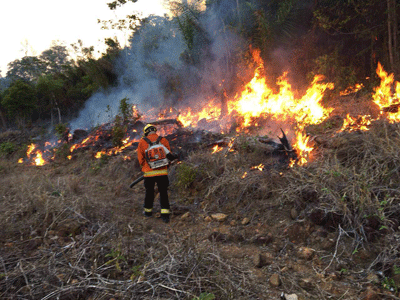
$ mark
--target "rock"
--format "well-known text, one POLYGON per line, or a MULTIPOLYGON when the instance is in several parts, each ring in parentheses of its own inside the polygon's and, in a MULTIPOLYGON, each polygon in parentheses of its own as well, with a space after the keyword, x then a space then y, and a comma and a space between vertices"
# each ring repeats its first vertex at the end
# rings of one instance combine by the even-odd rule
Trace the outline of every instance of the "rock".
POLYGON ((315 250, 312 249, 307 247, 300 247, 297 252, 298 257, 304 259, 309 260, 313 257, 315 250))
POLYGON ((189 218, 190 216, 190 212, 188 212, 184 213, 181 217, 180 216, 181 220, 185 220, 189 218))
POLYGON ((290 212, 290 216, 293 220, 297 219, 298 215, 299 215, 298 211, 294 208, 292 208, 290 212))
POLYGON ((222 213, 215 213, 217 214, 212 214, 211 217, 213 219, 220 222, 224 222, 227 218, 227 215, 222 213))
POLYGON ((241 223, 242 225, 246 225, 250 223, 250 219, 246 217, 246 218, 243 219, 241 223))
POLYGON ((281 298, 285 300, 298 300, 298 296, 295 294, 286 294, 282 293, 281 298))
POLYGON ((206 216, 205 219, 205 221, 210 222, 212 221, 212 218, 210 216, 206 216))
POLYGON ((258 253, 253 257, 253 261, 254 265, 258 268, 261 268, 267 265, 269 265, 273 263, 273 258, 271 254, 267 253, 267 254, 258 253))
POLYGON ((308 291, 312 289, 313 289, 313 284, 314 280, 311 278, 303 278, 298 282, 300 286, 301 287, 306 290, 308 291))
POLYGON ((72 138, 72 142, 77 142, 77 141, 82 139, 86 137, 87 135, 88 137, 88 132, 85 130, 80 129, 76 129, 73 134, 72 138))
POLYGON ((270 285, 274 287, 276 287, 280 286, 281 282, 279 274, 276 274, 276 273, 272 275, 271 276, 269 280, 270 285))

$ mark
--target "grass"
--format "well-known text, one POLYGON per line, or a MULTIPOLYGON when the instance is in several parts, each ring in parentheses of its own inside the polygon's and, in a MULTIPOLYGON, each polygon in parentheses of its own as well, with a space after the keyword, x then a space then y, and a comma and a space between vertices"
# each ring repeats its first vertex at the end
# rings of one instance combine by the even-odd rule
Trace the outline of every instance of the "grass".
MULTIPOLYGON (((52 163, 39 168, 16 163, 18 155, 12 153, 0 158, 0 223, 4 229, 0 231, 0 294, 2 299, 26 298, 37 299, 110 299, 253 299, 270 291, 266 283, 260 284, 246 266, 224 256, 214 242, 208 242, 202 226, 182 224, 176 219, 170 227, 160 227, 156 220, 152 226, 141 218, 144 187, 140 184, 129 190, 129 183, 141 174, 139 166, 117 156, 97 161, 90 152, 80 152, 68 161, 61 155, 52 163)), ((373 260, 356 267, 371 271, 382 271, 390 284, 400 262, 400 250, 397 245, 399 220, 400 182, 400 126, 377 121, 370 131, 338 134, 333 136, 327 145, 316 150, 318 154, 316 160, 306 166, 282 169, 273 157, 265 155, 265 147, 243 137, 237 138, 232 148, 213 154, 208 148, 192 152, 183 162, 172 167, 170 171, 171 190, 170 195, 172 206, 186 205, 193 214, 209 214, 215 212, 223 212, 232 216, 250 216, 262 225, 271 219, 274 209, 295 206, 300 212, 299 220, 311 220, 315 224, 336 233, 335 249, 324 258, 328 266, 335 261, 343 261, 365 248, 372 247, 379 253, 373 260), (263 171, 253 167, 263 164, 263 171)), ((283 283, 301 291, 291 274, 283 283)), ((319 291, 318 297, 328 297, 319 291)), ((264 272, 273 272, 272 267, 264 272)))

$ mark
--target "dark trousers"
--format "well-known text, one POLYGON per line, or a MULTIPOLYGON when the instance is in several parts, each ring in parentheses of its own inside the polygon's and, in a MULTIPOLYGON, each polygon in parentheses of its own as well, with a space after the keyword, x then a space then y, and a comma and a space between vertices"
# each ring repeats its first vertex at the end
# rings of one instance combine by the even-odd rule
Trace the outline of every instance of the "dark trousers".
POLYGON ((154 196, 154 191, 155 183, 157 183, 158 190, 160 194, 160 205, 162 210, 164 209, 169 210, 170 208, 168 196, 168 192, 169 180, 167 175, 162 175, 164 176, 145 177, 144 180, 144 184, 146 192, 145 193, 145 199, 144 208, 147 209, 151 209, 153 208, 154 196))

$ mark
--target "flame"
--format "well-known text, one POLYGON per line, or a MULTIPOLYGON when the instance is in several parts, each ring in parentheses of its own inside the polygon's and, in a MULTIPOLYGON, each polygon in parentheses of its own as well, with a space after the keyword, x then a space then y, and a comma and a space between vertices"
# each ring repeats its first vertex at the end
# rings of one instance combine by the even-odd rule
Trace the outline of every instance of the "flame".
MULTIPOLYGON (((32 143, 32 144, 28 146, 27 153, 27 157, 30 162, 31 160, 31 165, 42 166, 48 163, 47 162, 47 161, 43 159, 43 154, 41 150, 37 149, 37 145, 32 143)), ((20 158, 18 162, 21 163, 23 163, 23 158, 20 158)), ((48 146, 52 145, 50 144, 46 145, 48 146)))
POLYGON ((375 93, 373 96, 373 100, 380 108, 380 112, 381 116, 385 116, 391 123, 400 122, 400 114, 399 110, 400 102, 399 103, 400 95, 400 84, 398 81, 394 82, 394 74, 389 74, 385 71, 380 63, 378 63, 376 74, 380 77, 381 81, 380 86, 375 88, 375 93))
POLYGON ((363 87, 364 89, 364 85, 362 83, 360 84, 355 84, 354 86, 350 86, 343 91, 342 91, 338 94, 341 96, 351 95, 349 94, 355 93, 362 89, 363 87))
POLYGON ((348 113, 343 121, 343 124, 341 128, 338 132, 347 131, 356 131, 354 130, 368 131, 369 127, 368 126, 372 124, 372 119, 370 115, 359 116, 356 118, 351 117, 348 113))
POLYGON ((293 146, 296 150, 297 156, 297 160, 292 160, 290 164, 291 168, 296 162, 296 164, 301 166, 306 164, 307 163, 314 148, 310 143, 309 139, 311 138, 302 131, 298 131, 297 133, 296 131, 296 140, 293 146))
POLYGON ((262 171, 263 171, 265 166, 261 163, 262 164, 259 164, 258 166, 254 166, 250 168, 253 170, 259 169, 257 170, 262 171))
POLYGON ((219 152, 223 150, 223 147, 218 146, 220 145, 216 145, 211 149, 213 149, 212 154, 219 152))
POLYGON ((246 178, 247 174, 247 172, 244 172, 244 173, 241 178, 243 179, 246 178))

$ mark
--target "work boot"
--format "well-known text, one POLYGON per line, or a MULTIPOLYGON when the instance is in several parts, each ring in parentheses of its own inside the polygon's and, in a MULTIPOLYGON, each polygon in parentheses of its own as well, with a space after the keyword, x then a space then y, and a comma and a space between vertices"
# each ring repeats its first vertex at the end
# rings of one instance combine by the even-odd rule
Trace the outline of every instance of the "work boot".
POLYGON ((161 218, 164 223, 169 223, 170 219, 170 218, 169 214, 161 214, 161 218))
POLYGON ((144 216, 150 218, 148 217, 152 217, 152 212, 144 212, 143 214, 144 216))

